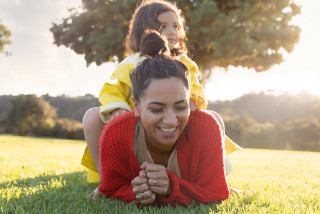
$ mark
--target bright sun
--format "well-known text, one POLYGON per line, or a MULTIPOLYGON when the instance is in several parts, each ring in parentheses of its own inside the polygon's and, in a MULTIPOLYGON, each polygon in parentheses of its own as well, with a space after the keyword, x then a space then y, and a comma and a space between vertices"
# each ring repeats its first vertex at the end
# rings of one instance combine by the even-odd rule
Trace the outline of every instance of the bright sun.
POLYGON ((298 93, 303 90, 309 93, 313 94, 320 95, 319 79, 318 78, 314 72, 309 71, 305 72, 296 73, 289 77, 288 78, 283 84, 283 90, 287 90, 292 93, 294 94, 298 93))
POLYGON ((300 41, 291 55, 289 64, 292 64, 287 68, 290 68, 290 73, 292 70, 292 75, 288 76, 288 81, 285 82, 284 85, 289 91, 293 93, 297 93, 304 90, 310 93, 315 94, 320 96, 320 76, 319 55, 320 41, 319 43, 320 29, 319 24, 314 22, 316 20, 320 20, 320 12, 319 14, 320 5, 319 1, 305 1, 295 0, 296 3, 302 6, 301 15, 294 19, 292 23, 299 25, 301 29, 300 41))

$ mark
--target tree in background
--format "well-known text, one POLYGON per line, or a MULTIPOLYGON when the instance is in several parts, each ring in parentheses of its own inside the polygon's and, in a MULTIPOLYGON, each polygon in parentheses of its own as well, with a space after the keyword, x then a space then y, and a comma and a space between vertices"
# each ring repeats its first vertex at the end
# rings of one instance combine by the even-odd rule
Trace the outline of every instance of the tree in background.
MULTIPOLYGON (((11 33, 8 28, 0 23, 0 53, 4 53, 3 52, 7 55, 10 54, 6 51, 4 51, 4 46, 6 45, 10 45, 12 43, 9 39, 9 38, 11 35, 11 33)), ((0 21, 1 23, 1 18, 0 21)))
POLYGON ((54 120, 56 117, 56 110, 47 102, 42 99, 44 98, 39 98, 35 95, 20 95, 15 97, 12 101, 12 108, 8 118, 7 127, 7 131, 11 133, 15 133, 21 135, 33 135, 43 131, 43 129, 50 129, 55 126, 54 120))
POLYGON ((320 151, 320 119, 315 117, 313 118, 308 118, 302 117, 304 118, 297 118, 290 120, 285 121, 276 125, 279 127, 277 128, 278 132, 278 139, 286 145, 286 149, 320 151))
MULTIPOLYGON (((177 6, 182 10, 188 37, 188 46, 193 57, 203 74, 209 74, 209 69, 216 66, 226 68, 230 65, 235 66, 242 66, 248 68, 254 68, 257 72, 267 70, 272 66, 283 61, 282 55, 285 51, 289 53, 294 49, 294 45, 299 41, 300 28, 290 23, 292 18, 300 13, 300 7, 291 0, 270 0, 266 1, 256 0, 176 0, 177 6)), ((123 44, 128 28, 129 21, 138 0, 82 0, 83 8, 70 9, 70 16, 63 19, 61 23, 54 23, 50 30, 54 37, 54 43, 58 46, 63 45, 70 48, 78 54, 83 54, 88 65, 94 62, 98 65, 108 61, 121 60, 125 57, 125 49, 123 44)))

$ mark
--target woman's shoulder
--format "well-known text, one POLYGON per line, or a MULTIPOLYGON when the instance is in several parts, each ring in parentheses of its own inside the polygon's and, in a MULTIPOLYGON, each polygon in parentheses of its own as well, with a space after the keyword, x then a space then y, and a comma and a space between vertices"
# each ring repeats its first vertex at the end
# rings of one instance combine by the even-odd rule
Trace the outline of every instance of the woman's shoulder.
POLYGON ((192 112, 190 115, 188 123, 188 140, 191 144, 189 145, 192 145, 197 148, 206 148, 211 145, 218 145, 221 140, 222 133, 219 125, 217 121, 213 115, 208 112, 204 110, 199 109, 192 112))
POLYGON ((219 124, 216 118, 208 111, 200 109, 190 112, 189 123, 190 128, 195 130, 199 132, 214 128, 219 128, 219 124))
POLYGON ((190 118, 199 118, 201 120, 215 120, 214 116, 210 113, 211 112, 206 110, 200 109, 196 109, 198 110, 191 111, 190 116, 190 118))
POLYGON ((131 151, 130 148, 132 148, 134 133, 134 127, 136 119, 133 111, 132 111, 121 114, 113 119, 107 124, 105 126, 101 134, 99 147, 100 153, 105 155, 101 155, 101 159, 106 160, 113 159, 111 160, 119 159, 123 161, 127 160, 131 151))
POLYGON ((135 125, 136 119, 134 111, 132 110, 133 111, 126 112, 121 114, 117 116, 109 122, 106 126, 112 128, 114 128, 120 126, 130 126, 135 125))
POLYGON ((131 136, 133 140, 134 126, 135 128, 136 118, 133 110, 128 112, 126 112, 119 115, 113 119, 107 124, 105 126, 102 132, 102 138, 108 139, 106 140, 108 141, 121 141, 121 139, 125 139, 126 140, 131 138, 131 136))

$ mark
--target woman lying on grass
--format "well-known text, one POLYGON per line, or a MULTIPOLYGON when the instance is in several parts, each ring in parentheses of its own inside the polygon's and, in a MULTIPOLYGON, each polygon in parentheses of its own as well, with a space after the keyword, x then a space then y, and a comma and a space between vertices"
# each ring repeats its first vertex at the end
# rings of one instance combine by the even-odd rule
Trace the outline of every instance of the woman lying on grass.
POLYGON ((181 205, 192 203, 193 201, 206 203, 225 200, 229 197, 229 193, 223 161, 223 149, 222 132, 216 119, 211 115, 200 109, 190 113, 189 101, 190 91, 190 85, 189 72, 185 65, 177 60, 172 59, 168 51, 167 40, 156 31, 149 31, 144 35, 141 46, 142 54, 148 57, 133 72, 130 76, 132 87, 135 109, 134 111, 121 114, 105 126, 100 139, 100 161, 101 183, 98 188, 101 193, 109 197, 120 199, 127 202, 136 201, 141 204, 150 205, 162 204, 181 205))

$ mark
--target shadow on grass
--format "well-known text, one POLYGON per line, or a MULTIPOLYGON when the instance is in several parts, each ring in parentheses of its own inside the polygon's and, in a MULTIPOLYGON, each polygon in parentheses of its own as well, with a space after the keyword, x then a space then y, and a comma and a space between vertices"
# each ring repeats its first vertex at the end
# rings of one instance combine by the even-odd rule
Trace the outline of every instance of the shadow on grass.
POLYGON ((67 173, 58 175, 41 175, 34 178, 18 179, 14 181, 0 183, 0 208, 0 213, 71 213, 114 213, 112 214, 121 213, 186 213, 208 213, 211 211, 218 212, 219 203, 207 204, 192 204, 186 207, 178 207, 174 208, 170 206, 156 207, 147 207, 143 206, 139 207, 134 203, 129 204, 118 200, 102 197, 94 200, 85 196, 93 191, 97 186, 97 184, 88 184, 86 180, 86 173, 82 171, 80 172, 67 173))

